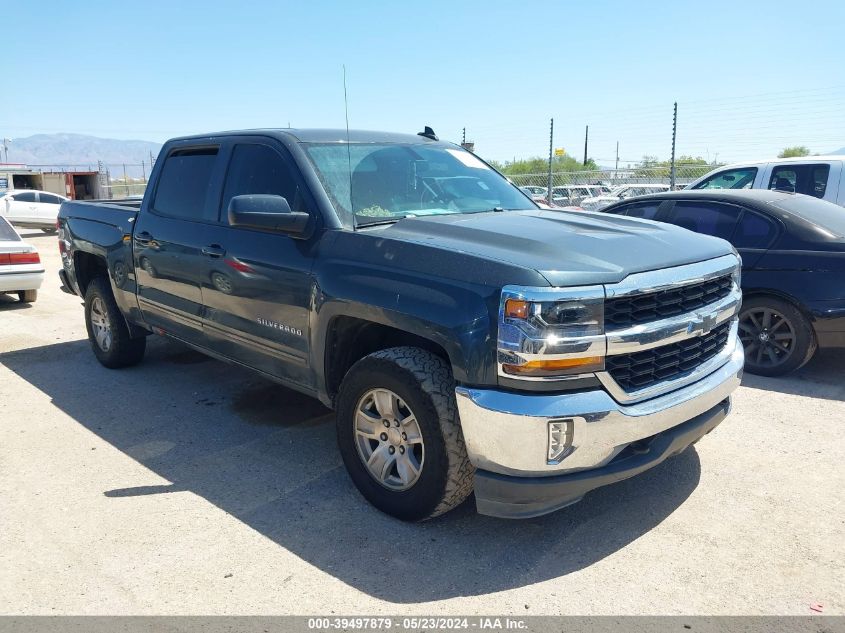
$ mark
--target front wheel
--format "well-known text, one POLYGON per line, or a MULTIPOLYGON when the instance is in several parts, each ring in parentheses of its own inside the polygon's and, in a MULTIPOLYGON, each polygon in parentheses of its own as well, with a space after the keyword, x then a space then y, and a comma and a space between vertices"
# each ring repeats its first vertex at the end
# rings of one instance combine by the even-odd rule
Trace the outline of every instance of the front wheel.
POLYGON ((142 360, 146 345, 146 337, 133 338, 114 299, 108 279, 96 276, 88 285, 85 295, 85 321, 92 350, 100 363, 109 368, 120 368, 136 364, 142 360))
POLYGON ((399 347, 376 352, 357 362, 344 378, 337 401, 337 434, 340 452, 351 478, 363 496, 381 511, 403 520, 417 521, 435 517, 459 505, 472 491, 474 469, 468 459, 455 403, 454 380, 448 363, 432 353, 414 347, 399 347))
POLYGON ((816 342, 810 323, 794 305, 775 297, 767 296, 755 296, 744 301, 739 317, 739 335, 745 350, 745 368, 750 373, 768 376, 780 376, 800 368, 811 359, 816 349, 816 342))

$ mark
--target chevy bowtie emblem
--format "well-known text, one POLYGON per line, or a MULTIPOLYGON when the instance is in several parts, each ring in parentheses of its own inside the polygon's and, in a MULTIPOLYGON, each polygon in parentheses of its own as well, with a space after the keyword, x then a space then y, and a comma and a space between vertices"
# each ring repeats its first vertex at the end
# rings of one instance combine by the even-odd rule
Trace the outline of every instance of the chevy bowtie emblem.
POLYGON ((715 328, 717 320, 717 315, 713 314, 704 315, 698 314, 696 319, 688 324, 688 333, 693 333, 697 331, 701 331, 701 335, 705 335, 711 332, 715 328))

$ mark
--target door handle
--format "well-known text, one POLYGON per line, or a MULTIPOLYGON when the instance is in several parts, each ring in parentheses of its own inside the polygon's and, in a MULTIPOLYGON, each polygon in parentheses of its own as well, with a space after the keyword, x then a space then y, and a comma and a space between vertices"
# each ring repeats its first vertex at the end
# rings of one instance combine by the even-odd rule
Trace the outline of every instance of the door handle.
POLYGON ((213 244, 203 247, 201 250, 202 254, 210 257, 215 258, 223 257, 226 252, 224 248, 217 244, 213 244))
POLYGON ((134 238, 138 243, 142 245, 146 245, 153 240, 153 236, 147 231, 142 231, 142 232, 135 234, 134 238))

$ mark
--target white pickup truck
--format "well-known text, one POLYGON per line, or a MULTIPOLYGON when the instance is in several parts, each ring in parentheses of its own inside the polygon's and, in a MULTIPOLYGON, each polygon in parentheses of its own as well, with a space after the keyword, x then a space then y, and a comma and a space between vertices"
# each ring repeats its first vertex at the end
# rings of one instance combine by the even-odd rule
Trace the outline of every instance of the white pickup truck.
POLYGON ((786 191, 805 194, 829 201, 845 207, 845 155, 832 155, 830 156, 812 156, 776 159, 766 161, 739 163, 720 167, 688 185, 686 189, 765 189, 786 191))

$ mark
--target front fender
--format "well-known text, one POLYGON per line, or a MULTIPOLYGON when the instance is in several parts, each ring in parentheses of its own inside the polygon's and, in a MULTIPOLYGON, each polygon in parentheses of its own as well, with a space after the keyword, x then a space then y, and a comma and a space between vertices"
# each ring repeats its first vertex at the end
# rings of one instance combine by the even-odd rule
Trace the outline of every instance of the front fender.
POLYGON ((456 381, 469 384, 495 384, 495 328, 490 320, 497 308, 499 295, 498 288, 457 283, 403 270, 363 265, 351 265, 347 262, 328 262, 321 267, 315 292, 315 308, 311 325, 314 372, 325 381, 326 346, 329 328, 337 316, 351 317, 401 330, 433 342, 445 350, 449 358, 456 381))

